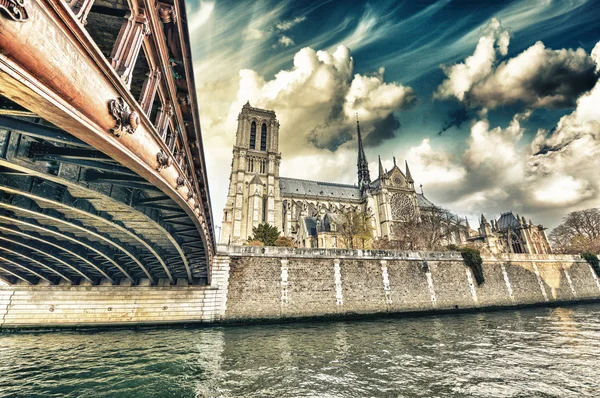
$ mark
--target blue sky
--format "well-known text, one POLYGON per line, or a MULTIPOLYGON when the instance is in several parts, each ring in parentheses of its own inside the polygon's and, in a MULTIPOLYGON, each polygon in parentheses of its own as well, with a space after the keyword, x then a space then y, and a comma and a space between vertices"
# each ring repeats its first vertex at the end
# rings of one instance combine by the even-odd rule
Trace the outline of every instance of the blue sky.
POLYGON ((372 176, 376 173, 377 155, 381 155, 386 167, 391 167, 391 156, 408 159, 417 184, 423 183, 426 195, 436 203, 474 220, 482 212, 492 217, 510 209, 554 227, 568 211, 600 205, 600 188, 597 176, 600 148, 600 115, 586 105, 600 100, 600 88, 596 89, 599 74, 600 46, 593 52, 600 39, 600 1, 369 1, 189 1, 188 16, 191 32, 195 71, 215 220, 220 220, 226 195, 237 114, 244 102, 275 110, 281 123, 282 175, 287 176, 355 184, 356 143, 352 117, 357 112, 365 131, 372 176))

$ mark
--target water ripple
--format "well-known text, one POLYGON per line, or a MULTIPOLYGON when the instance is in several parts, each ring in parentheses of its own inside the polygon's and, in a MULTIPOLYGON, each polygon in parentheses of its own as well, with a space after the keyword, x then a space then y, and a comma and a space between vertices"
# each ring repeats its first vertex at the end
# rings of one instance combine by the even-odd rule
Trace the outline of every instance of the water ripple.
POLYGON ((538 309, 419 318, 373 320, 350 322, 334 322, 185 329, 166 329, 137 331, 71 332, 40 334, 0 334, 0 397, 346 397, 599 397, 600 391, 597 368, 600 361, 600 304, 566 308, 538 309))

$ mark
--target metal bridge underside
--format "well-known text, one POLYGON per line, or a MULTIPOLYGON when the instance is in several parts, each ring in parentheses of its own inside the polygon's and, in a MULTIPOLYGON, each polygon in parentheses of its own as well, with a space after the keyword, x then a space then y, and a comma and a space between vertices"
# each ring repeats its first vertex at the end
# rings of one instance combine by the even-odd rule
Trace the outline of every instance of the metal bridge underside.
POLYGON ((204 244, 194 223, 176 203, 156 187, 104 154, 69 134, 32 115, 14 113, 9 116, 0 114, 0 278, 10 284, 129 284, 155 285, 170 284, 207 284, 208 264, 204 244))

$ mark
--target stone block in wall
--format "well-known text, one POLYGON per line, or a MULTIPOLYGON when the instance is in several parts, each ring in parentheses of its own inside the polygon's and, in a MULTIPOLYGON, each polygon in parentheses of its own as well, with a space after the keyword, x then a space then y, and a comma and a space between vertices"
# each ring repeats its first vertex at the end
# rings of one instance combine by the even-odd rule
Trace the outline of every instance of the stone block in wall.
POLYGON ((478 287, 476 282, 474 281, 475 288, 479 306, 507 306, 513 304, 513 299, 511 299, 512 287, 510 280, 508 287, 504 275, 502 263, 494 262, 483 263, 484 283, 478 287))
POLYGON ((471 289, 468 282, 466 272, 466 267, 462 261, 429 261, 428 264, 431 271, 438 309, 445 309, 468 308, 477 306, 472 297, 471 289))
POLYGON ((568 273, 565 274, 563 267, 559 262, 538 262, 535 264, 537 268, 549 300, 562 301, 567 301, 576 299, 576 295, 572 286, 572 282, 568 273))
POLYGON ((590 266, 587 262, 571 262, 567 270, 570 276, 574 288, 577 294, 578 298, 596 298, 600 296, 600 284, 598 281, 598 276, 596 276, 590 266))
POLYGON ((389 260, 387 263, 387 269, 390 288, 390 300, 392 302, 387 305, 390 312, 419 311, 428 310, 433 309, 430 291, 428 285, 426 274, 428 268, 424 265, 424 261, 411 261, 389 260))
POLYGON ((337 313, 334 268, 334 264, 332 259, 303 259, 291 258, 288 263, 288 283, 287 290, 288 300, 287 304, 282 307, 282 316, 294 316, 298 317, 307 316, 316 316, 337 313))
POLYGON ((229 285, 226 316, 227 320, 262 318, 279 318, 281 311, 281 262, 279 258, 257 257, 237 257, 231 259, 230 266, 229 285))
POLYGON ((505 263, 506 271, 511 284, 515 303, 524 304, 543 303, 547 301, 546 297, 548 293, 542 291, 532 262, 524 261, 517 262, 509 262, 505 263))
POLYGON ((381 263, 377 260, 356 260, 342 259, 340 262, 342 285, 343 299, 343 312, 348 314, 357 313, 369 313, 386 312, 387 308, 381 270, 381 263))

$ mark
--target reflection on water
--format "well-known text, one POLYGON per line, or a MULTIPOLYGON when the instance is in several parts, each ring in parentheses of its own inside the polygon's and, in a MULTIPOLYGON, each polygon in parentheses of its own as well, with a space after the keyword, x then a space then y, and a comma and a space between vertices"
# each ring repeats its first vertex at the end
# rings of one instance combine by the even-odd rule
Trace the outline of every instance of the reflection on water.
POLYGON ((73 332, 38 334, 0 334, 0 396, 45 397, 117 397, 449 397, 600 397, 600 305, 586 305, 571 308, 539 309, 420 318, 186 329, 169 329, 133 331, 119 330, 89 333, 73 332))

